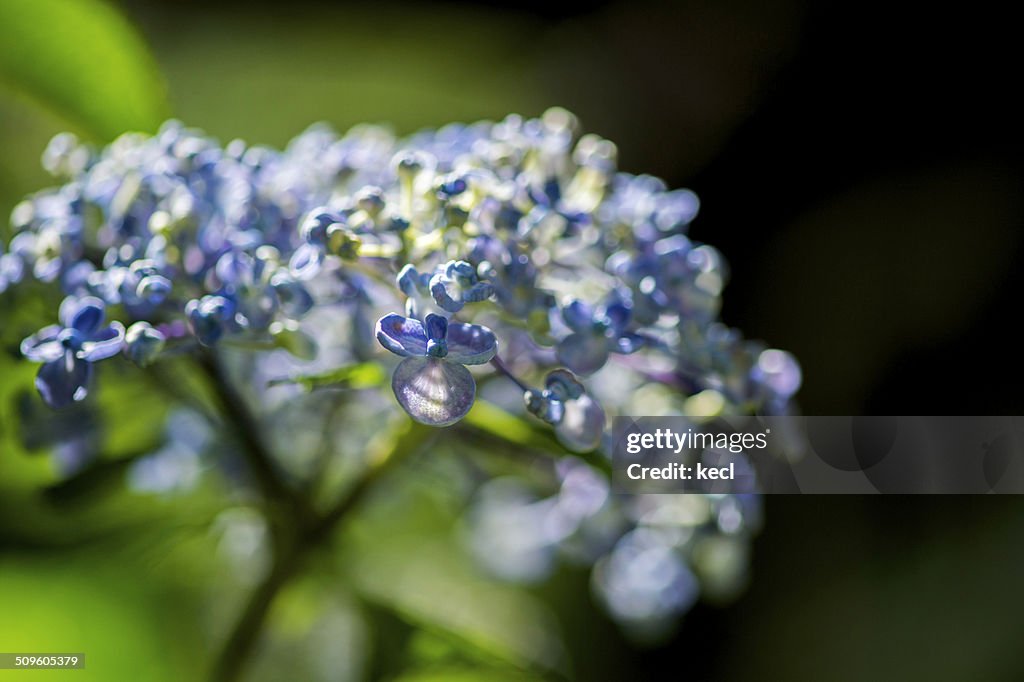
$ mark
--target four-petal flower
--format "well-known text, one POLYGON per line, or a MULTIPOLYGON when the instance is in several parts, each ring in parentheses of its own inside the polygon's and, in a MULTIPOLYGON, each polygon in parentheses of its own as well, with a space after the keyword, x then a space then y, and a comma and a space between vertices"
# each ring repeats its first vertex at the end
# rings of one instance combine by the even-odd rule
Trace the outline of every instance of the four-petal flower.
POLYGON ((497 341, 492 331, 483 326, 449 321, 440 315, 427 314, 423 322, 396 314, 390 314, 381 318, 376 325, 376 338, 386 349, 405 358, 394 371, 392 387, 399 403, 416 421, 433 426, 446 426, 461 420, 472 406, 475 396, 475 381, 464 365, 483 364, 490 361, 497 352, 497 341))
POLYGON ((45 401, 52 407, 59 408, 81 400, 86 396, 92 375, 92 363, 118 354, 122 349, 125 331, 121 322, 105 323, 105 303, 96 297, 68 297, 62 303, 59 314, 60 324, 48 326, 22 341, 21 353, 30 360, 43 363, 35 383, 45 401))
POLYGON ((611 352, 629 354, 639 350, 645 343, 644 337, 629 331, 632 316, 631 308, 626 299, 614 292, 602 305, 595 309, 580 300, 573 300, 562 309, 562 318, 572 332, 558 344, 557 353, 559 361, 577 374, 588 375, 602 368, 611 352))

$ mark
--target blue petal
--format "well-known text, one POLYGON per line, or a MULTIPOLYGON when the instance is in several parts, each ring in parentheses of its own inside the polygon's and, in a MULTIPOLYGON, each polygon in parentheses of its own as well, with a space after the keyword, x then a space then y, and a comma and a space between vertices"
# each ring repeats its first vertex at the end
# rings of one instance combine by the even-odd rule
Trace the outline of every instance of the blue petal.
POLYGON ((392 388, 399 403, 412 418, 421 423, 433 426, 448 426, 462 419, 471 408, 475 397, 475 382, 471 374, 464 366, 443 359, 419 357, 410 357, 399 363, 392 378, 392 388))
POLYGON ((565 405, 563 401, 556 399, 548 392, 541 392, 535 389, 530 389, 524 393, 524 400, 528 411, 540 419, 550 424, 558 424, 564 416, 565 405))
POLYGON ((322 246, 326 244, 326 235, 327 227, 336 222, 342 220, 341 216, 332 213, 324 207, 319 207, 312 210, 304 220, 300 227, 300 233, 304 240, 308 243, 322 246))
POLYGON ((376 336, 381 345, 390 351, 401 356, 425 356, 427 351, 427 336, 421 323, 417 320, 394 314, 389 314, 379 319, 376 326, 376 336))
POLYGON ((303 316, 313 308, 315 302, 308 290, 302 284, 283 272, 279 272, 272 278, 271 283, 285 315, 292 319, 297 319, 303 316))
POLYGON ((62 357, 41 367, 36 379, 35 384, 45 402, 53 408, 61 408, 81 400, 86 396, 92 373, 91 363, 76 360, 73 354, 69 352, 62 357))
POLYGON ((629 323, 631 315, 630 307, 616 297, 614 302, 610 302, 601 312, 602 321, 613 331, 615 335, 619 335, 625 330, 629 323))
POLYGON ((448 320, 444 316, 433 314, 427 314, 424 320, 424 328, 428 339, 426 351, 428 355, 441 358, 448 356, 448 348, 446 339, 448 326, 448 320))
POLYGON ((429 314, 425 317, 424 324, 424 330, 429 340, 440 341, 445 340, 448 328, 448 321, 445 317, 434 314, 429 314))
POLYGON ((576 452, 585 452, 593 450, 600 444, 606 424, 605 414, 600 404, 588 395, 584 395, 579 398, 565 403, 565 409, 563 417, 555 428, 556 437, 567 448, 576 452))
POLYGON ((406 296, 411 297, 416 296, 423 285, 421 276, 415 267, 410 264, 406 264, 402 269, 395 280, 399 288, 406 296))
POLYGON ((151 275, 143 278, 138 284, 136 288, 136 296, 148 303, 152 305, 158 305, 165 301, 172 288, 172 284, 170 280, 160 275, 151 275))
POLYGON ((787 352, 775 349, 769 349, 760 353, 757 363, 752 371, 752 375, 755 380, 761 383, 781 399, 788 399, 799 389, 802 379, 801 369, 795 358, 787 352))
POLYGON ((489 362, 495 355, 497 351, 497 342, 495 336, 491 330, 484 326, 453 322, 448 324, 447 336, 448 350, 447 360, 462 364, 483 364, 489 362))
POLYGON ((104 310, 105 304, 101 299, 90 296, 81 298, 69 297, 65 298, 60 307, 59 318, 65 328, 72 328, 88 335, 98 330, 105 317, 104 310))
POLYGON ((197 339, 204 345, 211 346, 223 336, 227 324, 234 316, 234 304, 223 297, 210 295, 197 300, 193 299, 186 304, 185 312, 192 330, 197 339))
POLYGON ((109 326, 93 335, 90 340, 83 343, 81 350, 77 352, 77 357, 88 362, 93 362, 109 358, 119 353, 122 349, 125 331, 120 322, 112 322, 109 326))
POLYGON ((581 332, 589 330, 593 325, 593 311, 590 306, 583 302, 578 300, 574 300, 562 309, 562 316, 569 328, 576 332, 581 332))
POLYGON ((468 282, 476 281, 476 272, 474 267, 469 263, 465 261, 448 261, 445 267, 445 273, 449 279, 455 279, 460 278, 468 282))
POLYGON ((132 325, 125 333, 126 354, 136 365, 145 366, 151 363, 161 353, 166 341, 166 337, 161 331, 151 326, 148 322, 140 321, 132 325))
POLYGON ((56 339, 63 328, 59 325, 50 325, 23 340, 20 347, 21 354, 28 359, 35 362, 51 362, 63 357, 64 346, 56 339))
POLYGON ((495 289, 494 285, 488 282, 478 282, 464 292, 462 297, 465 302, 478 302, 483 301, 489 298, 495 293, 495 289))
POLYGON ((588 375, 602 368, 609 357, 608 340, 602 335, 590 333, 573 333, 559 343, 557 349, 557 356, 560 362, 577 374, 588 375))
POLYGON ((464 306, 463 302, 452 297, 448 292, 446 284, 449 282, 444 275, 438 274, 433 276, 430 282, 430 293, 437 305, 448 312, 459 312, 464 306))
POLYGON ((308 280, 313 278, 320 270, 324 257, 323 251, 319 248, 309 243, 300 245, 293 254, 289 262, 289 267, 293 275, 300 280, 308 280))
POLYGON ((60 257, 52 258, 39 258, 35 263, 33 267, 33 275, 39 280, 45 282, 52 282, 60 273, 63 263, 60 257))
POLYGON ((221 256, 216 263, 215 271, 219 280, 225 284, 247 283, 252 280, 254 267, 254 259, 244 252, 230 251, 221 256))
POLYGON ((8 286, 20 282, 23 276, 24 270, 24 264, 21 258, 14 254, 9 253, 0 255, 0 293, 8 286))
POLYGON ((546 394, 559 401, 565 401, 579 398, 585 394, 585 388, 576 378, 572 373, 564 369, 557 369, 548 373, 545 379, 546 394))

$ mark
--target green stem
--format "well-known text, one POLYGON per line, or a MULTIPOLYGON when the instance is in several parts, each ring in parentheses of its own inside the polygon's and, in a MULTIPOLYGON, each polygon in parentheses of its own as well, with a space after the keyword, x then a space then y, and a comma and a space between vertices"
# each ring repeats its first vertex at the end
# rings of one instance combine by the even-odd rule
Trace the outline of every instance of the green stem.
POLYGON ((200 365, 209 379, 209 385, 235 433, 240 445, 240 450, 257 485, 260 489, 265 500, 267 507, 294 517, 301 524, 308 522, 313 512, 303 498, 285 484, 280 476, 272 454, 261 437, 261 427, 221 364, 211 351, 200 355, 200 365))
MULTIPOLYGON (((430 429, 410 422, 403 417, 406 427, 399 426, 368 446, 368 464, 358 481, 342 495, 334 505, 321 515, 291 507, 292 513, 285 529, 292 533, 282 533, 275 548, 273 565, 266 576, 253 592, 234 625, 211 670, 211 682, 233 682, 240 679, 275 599, 282 589, 299 571, 307 555, 330 539, 333 531, 364 499, 388 467, 423 444, 430 429)), ((263 466, 259 479, 268 494, 277 495, 281 484, 272 468, 263 466), (270 477, 278 482, 270 484, 270 477)), ((248 412, 231 408, 233 391, 229 388, 218 388, 229 408, 229 416, 249 424, 248 412)), ((264 459, 268 454, 261 448, 249 454, 250 462, 264 459)), ((219 385, 228 379, 222 374, 216 374, 219 385)), ((250 439, 244 439, 246 445, 257 445, 250 439)))
POLYGON ((298 570, 305 548, 297 545, 284 553, 277 553, 272 567, 268 574, 252 593, 220 651, 211 671, 210 682, 234 682, 240 678, 275 597, 298 570))

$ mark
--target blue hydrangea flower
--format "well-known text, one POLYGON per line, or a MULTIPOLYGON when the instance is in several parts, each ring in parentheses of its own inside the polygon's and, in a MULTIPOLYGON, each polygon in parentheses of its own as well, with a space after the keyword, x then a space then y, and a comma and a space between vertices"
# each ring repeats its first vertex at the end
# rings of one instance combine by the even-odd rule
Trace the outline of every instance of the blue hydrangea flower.
POLYGON ((125 336, 125 353, 133 362, 141 367, 149 365, 158 357, 166 342, 166 335, 162 332, 143 320, 130 326, 127 330, 125 336))
POLYGON ((632 354, 644 346, 646 338, 629 330, 631 319, 631 307, 623 296, 612 294, 605 303, 595 309, 582 301, 573 300, 562 309, 562 319, 573 332, 558 343, 557 354, 559 361, 578 374, 589 375, 604 367, 610 352, 632 354))
POLYGON ((570 371, 559 369, 549 373, 545 380, 545 387, 542 391, 534 389, 526 391, 524 398, 528 411, 554 426, 556 437, 570 450, 576 452, 586 452, 594 450, 600 443, 606 426, 606 416, 599 402, 586 393, 586 389, 570 371))
POLYGON ((489 298, 495 291, 494 287, 490 282, 482 281, 474 267, 466 261, 449 261, 445 264, 438 267, 437 272, 429 279, 429 290, 436 304, 447 312, 454 313, 460 311, 466 303, 480 302, 489 298))
POLYGON ((608 258, 607 269, 621 278, 632 287, 636 319, 644 324, 653 324, 662 312, 673 312, 702 323, 713 321, 720 309, 720 295, 728 276, 727 267, 719 252, 712 247, 695 243, 681 233, 643 244, 636 253, 619 252, 608 258))
MULTIPOLYGON (((101 149, 91 150, 69 135, 57 136, 44 154, 43 164, 63 185, 34 194, 16 206, 11 216, 12 240, 0 250, 0 293, 27 278, 53 283, 71 297, 61 310, 61 324, 43 330, 23 343, 25 355, 43 364, 37 383, 46 401, 58 406, 83 398, 93 362, 120 350, 140 367, 154 361, 168 342, 179 352, 216 344, 230 338, 246 348, 252 383, 291 364, 275 347, 324 369, 381 360, 377 342, 400 357, 391 385, 400 406, 420 423, 445 427, 464 417, 475 400, 476 382, 467 365, 487 363, 478 373, 489 381, 510 380, 526 394, 526 410, 549 425, 566 450, 586 452, 608 443, 608 417, 636 411, 638 398, 661 410, 674 409, 701 390, 720 397, 729 413, 786 414, 801 381, 799 365, 790 355, 744 338, 717 320, 728 269, 719 252, 686 236, 700 203, 690 190, 671 190, 656 177, 618 173, 616 145, 595 135, 581 135, 575 116, 556 107, 539 117, 447 126, 402 139, 379 127, 359 126, 342 135, 315 125, 280 150, 234 141, 226 145, 171 120, 154 135, 127 134, 101 149), (103 304, 120 306, 133 323, 128 331, 103 323, 103 304), (597 288, 611 293, 604 300, 557 302, 597 288), (544 375, 544 388, 534 389, 521 378, 544 375), (610 353, 639 355, 608 364, 610 353), (495 355, 500 336, 508 364, 495 355)), ((593 587, 613 617, 634 631, 667 621, 688 609, 698 592, 716 593, 726 572, 737 576, 746 537, 757 525, 733 496, 610 496, 606 473, 563 459, 555 466, 560 493, 531 493, 486 521, 487 556, 509 577, 547 574, 560 558, 598 563, 593 587), (705 543, 740 543, 723 551, 705 543), (738 558, 723 569, 723 556, 738 558)), ((390 398, 368 387, 363 392, 368 412, 390 398)))
POLYGON ((114 356, 122 350, 125 331, 121 322, 105 323, 105 305, 100 299, 93 297, 76 298, 68 297, 62 303, 59 314, 60 324, 49 326, 22 341, 21 353, 30 360, 43 363, 35 383, 46 403, 57 409, 81 400, 87 395, 92 376, 92 363, 114 356))
POLYGON ((477 267, 477 271, 494 286, 494 296, 499 305, 511 315, 524 319, 542 315, 546 317, 547 312, 554 304, 554 297, 537 286, 538 270, 531 258, 513 242, 506 242, 487 235, 472 239, 468 260, 477 267))
POLYGON ((416 421, 433 426, 448 426, 462 419, 472 406, 475 396, 475 381, 464 365, 474 365, 488 363, 497 353, 497 342, 493 333, 484 326, 449 321, 440 315, 428 314, 423 322, 391 313, 381 318, 376 324, 376 336, 381 345, 393 353, 405 357, 395 370, 392 381, 392 387, 399 403, 416 421))
POLYGON ((222 296, 215 296, 211 295, 189 301, 185 308, 185 313, 193 333, 201 344, 208 346, 214 345, 224 334, 226 330, 233 328, 236 307, 233 302, 222 296))
POLYGON ((431 273, 420 273, 417 268, 411 264, 407 264, 401 269, 396 278, 396 283, 400 290, 407 298, 405 305, 406 315, 412 318, 421 319, 428 313, 435 309, 435 303, 430 292, 431 273))
POLYGON ((21 281, 24 271, 24 265, 22 260, 18 255, 11 253, 4 253, 0 252, 0 293, 2 293, 9 287, 21 281))

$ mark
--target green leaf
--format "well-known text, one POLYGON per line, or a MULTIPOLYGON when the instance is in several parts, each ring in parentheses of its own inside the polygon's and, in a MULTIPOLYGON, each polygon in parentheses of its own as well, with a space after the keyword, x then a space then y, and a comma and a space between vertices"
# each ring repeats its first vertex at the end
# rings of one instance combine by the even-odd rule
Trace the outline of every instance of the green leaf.
POLYGON ((498 661, 515 666, 523 670, 566 672, 568 663, 560 633, 553 615, 542 602, 521 589, 485 579, 467 565, 464 553, 450 538, 426 538, 420 533, 392 533, 386 542, 359 543, 357 551, 349 553, 355 589, 367 600, 393 610, 409 623, 428 630, 434 629, 458 637, 461 641, 498 661))
POLYGON ((155 62, 141 37, 123 16, 103 0, 4 0, 0 12, 0 83, 39 102, 80 125, 83 130, 104 141, 130 130, 154 131, 169 114, 165 86, 155 62))
POLYGON ((273 386, 288 384, 299 384, 310 390, 329 388, 338 388, 357 389, 377 387, 383 384, 387 378, 386 372, 379 364, 368 362, 343 367, 326 373, 271 380, 268 385, 273 386))
POLYGON ((533 424, 524 419, 503 410, 492 403, 478 399, 465 418, 465 424, 513 443, 523 446, 565 452, 564 448, 557 441, 549 428, 533 424))

